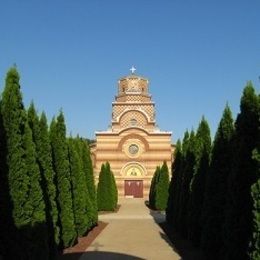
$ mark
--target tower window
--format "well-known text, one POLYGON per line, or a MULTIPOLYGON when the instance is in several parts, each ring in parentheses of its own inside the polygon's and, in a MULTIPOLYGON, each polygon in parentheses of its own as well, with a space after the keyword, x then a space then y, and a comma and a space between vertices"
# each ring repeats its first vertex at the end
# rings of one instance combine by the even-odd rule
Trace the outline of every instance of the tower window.
POLYGON ((137 124, 137 120, 133 118, 133 119, 130 120, 130 125, 132 126, 136 126, 137 124))

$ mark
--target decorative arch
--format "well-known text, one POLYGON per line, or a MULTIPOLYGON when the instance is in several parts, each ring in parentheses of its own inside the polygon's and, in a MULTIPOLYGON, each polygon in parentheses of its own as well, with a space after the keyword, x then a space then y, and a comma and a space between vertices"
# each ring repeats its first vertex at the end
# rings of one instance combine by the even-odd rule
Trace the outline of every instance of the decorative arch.
POLYGON ((121 139, 118 145, 118 148, 121 152, 123 144, 129 139, 137 139, 139 140, 144 144, 146 152, 148 149, 149 151, 149 144, 145 138, 137 134, 132 133, 126 136, 121 139))
POLYGON ((130 178, 129 177, 137 178, 144 177, 147 173, 147 172, 144 166, 138 162, 132 161, 134 162, 129 162, 124 165, 121 169, 120 175, 123 176, 130 178))
POLYGON ((150 122, 149 118, 150 120, 149 116, 144 110, 140 109, 125 109, 117 118, 117 120, 119 123, 123 115, 129 112, 134 112, 134 111, 142 113, 146 118, 147 122, 150 122))

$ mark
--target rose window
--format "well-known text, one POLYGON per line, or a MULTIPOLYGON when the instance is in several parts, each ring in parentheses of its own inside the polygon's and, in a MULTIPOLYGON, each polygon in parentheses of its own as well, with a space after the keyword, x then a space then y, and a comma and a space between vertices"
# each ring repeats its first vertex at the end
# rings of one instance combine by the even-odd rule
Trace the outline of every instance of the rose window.
POLYGON ((135 144, 131 144, 129 147, 129 153, 133 155, 137 154, 139 150, 139 147, 135 144))

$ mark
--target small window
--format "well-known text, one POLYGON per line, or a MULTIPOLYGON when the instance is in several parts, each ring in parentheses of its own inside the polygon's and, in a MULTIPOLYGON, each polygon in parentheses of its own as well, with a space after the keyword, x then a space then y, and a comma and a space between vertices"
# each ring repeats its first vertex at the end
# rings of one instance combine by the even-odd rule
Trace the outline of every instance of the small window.
POLYGON ((130 125, 132 126, 136 126, 137 124, 137 120, 133 118, 133 119, 130 120, 130 125))

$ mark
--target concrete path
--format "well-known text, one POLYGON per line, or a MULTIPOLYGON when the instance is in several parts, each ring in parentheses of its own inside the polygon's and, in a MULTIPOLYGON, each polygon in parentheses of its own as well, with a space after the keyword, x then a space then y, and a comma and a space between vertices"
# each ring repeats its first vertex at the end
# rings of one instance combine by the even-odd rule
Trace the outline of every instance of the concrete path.
POLYGON ((162 230, 157 223, 164 221, 165 216, 159 213, 157 213, 152 216, 149 209, 145 205, 144 199, 131 199, 123 198, 118 201, 121 206, 120 209, 117 213, 111 213, 99 216, 99 220, 110 223, 93 242, 87 250, 86 253, 81 256, 80 260, 92 259, 96 259, 100 260, 104 259, 108 260, 111 259, 123 259, 131 260, 137 259, 166 260, 171 259, 176 260, 180 260, 181 258, 178 254, 174 252, 171 244, 162 230))

